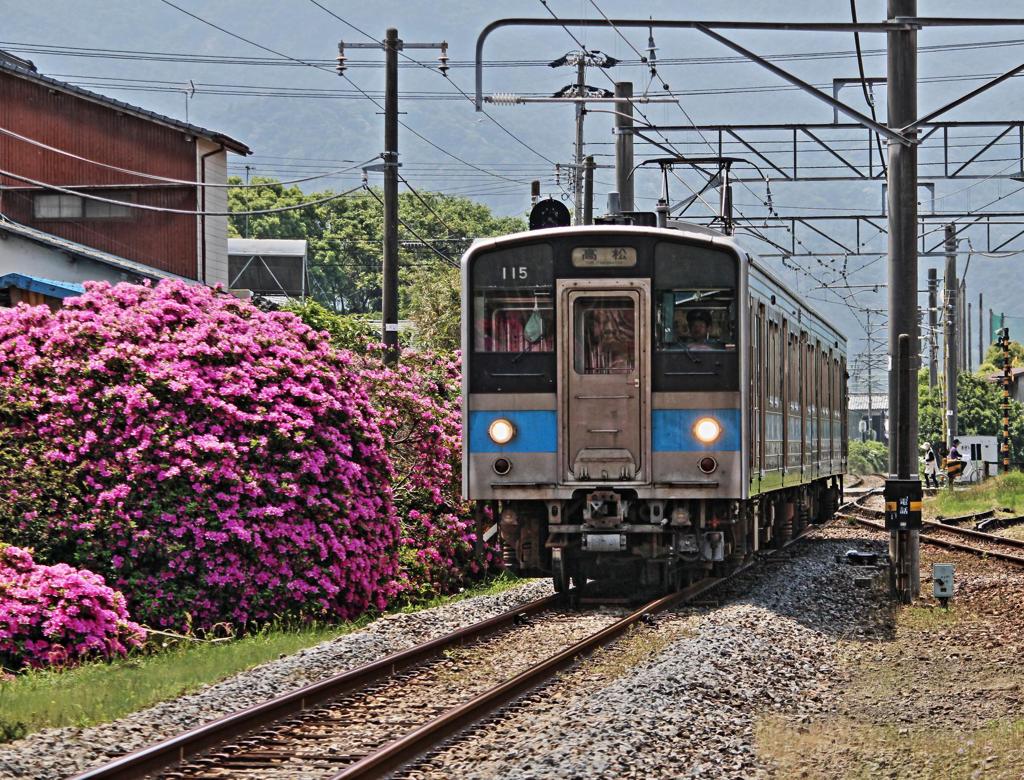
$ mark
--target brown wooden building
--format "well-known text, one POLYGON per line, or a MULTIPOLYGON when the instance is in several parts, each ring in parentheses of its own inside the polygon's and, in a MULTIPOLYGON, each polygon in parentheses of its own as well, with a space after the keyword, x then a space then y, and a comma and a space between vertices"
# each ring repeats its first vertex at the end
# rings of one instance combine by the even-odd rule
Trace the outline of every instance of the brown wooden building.
MULTIPOLYGON (((134 208, 129 204, 187 211, 227 212, 227 191, 222 187, 197 187, 197 183, 227 183, 227 152, 249 155, 249 147, 228 136, 118 101, 40 74, 29 61, 0 52, 0 169, 14 176, 0 174, 0 228, 4 219, 174 275, 211 284, 228 284, 227 217, 180 214, 134 208), (93 200, 50 189, 46 185, 61 187, 116 202, 93 200), (133 171, 177 181, 171 182, 126 172, 133 171)), ((43 269, 46 278, 65 278, 51 269, 43 269)), ((22 268, 0 267, 0 273, 27 271, 22 268)))

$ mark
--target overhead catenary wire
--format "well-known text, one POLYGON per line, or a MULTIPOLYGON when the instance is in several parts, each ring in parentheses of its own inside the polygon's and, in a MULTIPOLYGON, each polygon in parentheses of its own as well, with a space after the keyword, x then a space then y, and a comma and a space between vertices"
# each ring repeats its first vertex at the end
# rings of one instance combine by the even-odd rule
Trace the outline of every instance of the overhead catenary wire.
MULTIPOLYGON (((459 263, 439 250, 420 236, 415 230, 399 217, 398 221, 404 227, 417 239, 422 242, 445 262, 455 268, 459 268, 459 263)), ((365 188, 370 195, 379 202, 383 208, 384 202, 374 191, 367 186, 365 188)))
MULTIPOLYGON (((275 55, 289 60, 336 76, 335 70, 325 67, 296 58, 242 36, 203 18, 177 5, 169 0, 159 0, 165 4, 223 33, 275 55)), ((429 145, 449 157, 463 164, 497 178, 520 183, 524 182, 499 174, 492 173, 472 164, 432 141, 401 120, 398 121, 400 125, 429 145)), ((363 94, 379 108, 383 111, 383 106, 342 73, 342 78, 363 94)))
MULTIPOLYGON (((249 189, 267 187, 267 183, 257 184, 230 184, 214 182, 205 182, 161 176, 142 172, 94 160, 60 148, 49 145, 0 126, 0 134, 8 136, 25 143, 92 165, 138 177, 170 184, 176 184, 200 187, 234 189, 249 189)), ((358 163, 350 167, 329 172, 286 181, 276 181, 273 185, 286 185, 302 183, 335 175, 358 169, 368 163, 358 163)))

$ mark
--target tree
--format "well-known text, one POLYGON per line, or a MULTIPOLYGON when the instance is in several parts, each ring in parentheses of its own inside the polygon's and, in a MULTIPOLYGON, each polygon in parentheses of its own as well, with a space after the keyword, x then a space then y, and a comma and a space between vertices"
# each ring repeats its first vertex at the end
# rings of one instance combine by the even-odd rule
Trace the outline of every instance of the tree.
MULTIPOLYGON (((984 360, 978 369, 978 374, 989 375, 997 372, 1001 372, 1003 367, 1003 349, 996 344, 993 344, 987 349, 984 360)), ((1010 344, 1011 364, 1014 366, 1024 366, 1024 346, 1019 342, 1011 340, 1010 344)))
MULTIPOLYGON (((374 190, 375 197, 370 192, 341 197, 300 210, 248 217, 232 216, 229 220, 229 235, 257 238, 297 238, 309 241, 309 272, 313 296, 334 312, 349 314, 368 313, 380 311, 380 278, 383 225, 380 191, 374 190)), ((526 229, 522 219, 494 216, 487 207, 462 197, 426 192, 405 192, 399 198, 400 231, 400 309, 405 317, 413 300, 410 287, 444 268, 453 268, 472 238, 515 232, 526 229)), ((334 194, 330 191, 304 193, 296 186, 286 187, 273 179, 257 178, 252 181, 260 187, 229 190, 229 207, 231 211, 261 210, 323 199, 334 194)), ((239 185, 237 176, 228 181, 239 185)))

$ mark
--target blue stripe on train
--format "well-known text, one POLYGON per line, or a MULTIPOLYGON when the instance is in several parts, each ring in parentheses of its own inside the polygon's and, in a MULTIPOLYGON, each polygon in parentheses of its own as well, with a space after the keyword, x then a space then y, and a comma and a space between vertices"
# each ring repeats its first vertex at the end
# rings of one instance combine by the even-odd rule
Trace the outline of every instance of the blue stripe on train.
MULTIPOLYGON (((740 450, 741 426, 740 410, 733 408, 720 409, 657 409, 652 411, 652 447, 655 452, 734 451, 740 450), (705 416, 713 416, 723 427, 721 438, 706 446, 697 440, 692 429, 697 420, 705 416)), ((470 411, 469 416, 469 452, 500 453, 557 452, 557 419, 555 410, 496 411, 470 411), (517 434, 509 444, 500 446, 490 440, 487 431, 491 422, 500 417, 510 420, 516 428, 517 434)))
POLYGON ((740 450, 741 424, 740 410, 735 408, 725 409, 655 409, 652 413, 652 448, 654 452, 731 451, 740 450), (701 418, 707 416, 715 418, 722 426, 722 433, 718 440, 708 445, 701 443, 693 434, 693 425, 701 418))
POLYGON ((527 411, 469 411, 469 451, 481 453, 512 453, 545 452, 553 453, 557 451, 557 419, 555 410, 531 410, 527 411), (516 436, 507 445, 501 446, 492 442, 488 435, 488 426, 497 418, 506 418, 516 427, 516 436))

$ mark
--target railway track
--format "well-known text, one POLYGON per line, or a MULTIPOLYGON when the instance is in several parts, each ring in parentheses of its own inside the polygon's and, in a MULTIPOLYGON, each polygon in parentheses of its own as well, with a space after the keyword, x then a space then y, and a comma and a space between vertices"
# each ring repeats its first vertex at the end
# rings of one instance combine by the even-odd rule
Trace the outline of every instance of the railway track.
MULTIPOLYGON (((74 780, 156 777, 189 780, 223 778, 323 777, 335 780, 380 777, 422 755, 451 736, 540 685, 657 612, 698 598, 728 578, 708 578, 618 617, 599 611, 568 613, 557 610, 557 596, 548 597, 200 727, 77 776, 74 780), (460 695, 452 700, 453 679, 460 695), (498 675, 493 666, 508 661, 498 675)), ((756 559, 729 576, 733 577, 756 564, 756 559)), ((787 543, 786 548, 803 538, 803 533, 787 543)))
MULTIPOLYGON (((960 526, 925 520, 923 524, 920 538, 923 543, 1004 561, 1011 564, 1024 567, 1024 541, 1000 536, 960 526)), ((865 526, 884 531, 884 511, 864 506, 861 502, 872 494, 868 493, 848 504, 849 510, 839 512, 836 516, 854 521, 865 526)))

